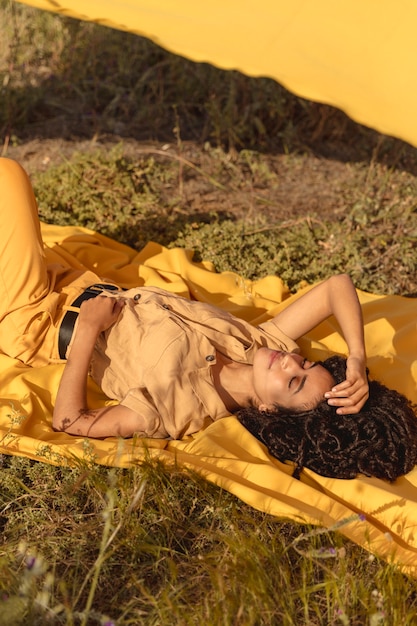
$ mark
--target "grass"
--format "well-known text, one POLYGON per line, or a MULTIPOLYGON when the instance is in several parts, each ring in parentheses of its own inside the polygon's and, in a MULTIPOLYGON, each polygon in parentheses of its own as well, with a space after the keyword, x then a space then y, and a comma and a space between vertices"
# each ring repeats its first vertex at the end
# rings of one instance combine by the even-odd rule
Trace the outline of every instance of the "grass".
POLYGON ((66 469, 51 467, 16 458, 5 458, 0 478, 4 529, 4 537, 1 555, 1 591, 4 609, 13 609, 18 623, 27 624, 144 624, 358 624, 373 623, 412 624, 411 616, 416 606, 415 583, 335 533, 316 534, 308 528, 291 524, 254 511, 231 496, 182 468, 167 468, 158 463, 145 463, 129 470, 112 470, 85 465, 66 469))
MULTIPOLYGON (((152 148, 144 148, 141 156, 127 157, 124 153, 124 147, 122 143, 108 152, 74 153, 72 159, 33 177, 42 220, 62 224, 83 224, 139 249, 150 240, 172 247, 185 247, 195 251, 195 259, 211 260, 218 271, 233 270, 252 280, 272 273, 281 276, 291 289, 296 289, 303 281, 314 282, 339 272, 348 271, 358 288, 376 293, 408 294, 417 291, 415 264, 417 229, 417 216, 414 185, 409 187, 409 180, 399 189, 394 183, 396 176, 392 172, 389 182, 372 194, 361 189, 349 189, 343 214, 327 216, 313 211, 306 215, 285 219, 255 213, 242 217, 219 212, 203 213, 186 210, 181 188, 186 187, 190 178, 200 180, 200 186, 223 187, 223 200, 238 189, 246 190, 245 168, 249 162, 253 171, 257 164, 253 154, 236 157, 233 167, 233 183, 224 182, 224 173, 216 171, 219 159, 225 160, 226 152, 206 148, 206 171, 189 168, 178 178, 178 157, 169 160, 152 148), (388 193, 386 187, 394 185, 395 193, 388 193)), ((264 163, 264 170, 256 172, 255 185, 272 184, 277 177, 264 163)))
MULTIPOLYGON (((231 269, 251 278, 277 272, 295 290, 303 280, 314 281, 341 270, 350 272, 359 288, 382 293, 417 293, 415 266, 417 229, 416 196, 416 150, 355 124, 338 111, 296 98, 268 79, 255 79, 178 59, 140 38, 30 9, 6 0, 0 0, 0 130, 4 154, 20 155, 29 145, 48 155, 55 137, 77 147, 81 140, 89 139, 82 151, 64 149, 46 166, 37 167, 33 177, 42 218, 53 223, 85 225, 140 249, 148 240, 195 249, 196 257, 213 261, 218 270, 231 269)), ((267 626, 416 624, 416 583, 342 537, 336 529, 322 532, 259 513, 190 471, 148 461, 126 471, 105 468, 86 462, 68 469, 3 455, 0 476, 0 606, 0 625, 181 625, 267 626)))

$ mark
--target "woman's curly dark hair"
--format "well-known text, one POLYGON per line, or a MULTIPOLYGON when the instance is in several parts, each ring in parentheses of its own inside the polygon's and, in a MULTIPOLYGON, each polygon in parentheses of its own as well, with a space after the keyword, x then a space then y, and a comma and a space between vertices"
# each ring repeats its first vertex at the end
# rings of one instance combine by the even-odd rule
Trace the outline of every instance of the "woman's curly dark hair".
MULTIPOLYGON (((267 446, 269 453, 282 462, 291 461, 295 463, 294 475, 297 479, 304 466, 323 476, 347 479, 355 478, 358 473, 391 481, 411 470, 417 462, 417 419, 411 404, 402 394, 388 388, 376 381, 369 381, 369 399, 359 413, 350 415, 340 415, 324 399, 316 408, 299 412, 281 407, 271 411, 262 412, 253 407, 241 409, 237 415, 240 422, 258 439, 267 446)), ((321 363, 332 375, 336 383, 343 381, 346 375, 346 358, 334 356, 321 363)))

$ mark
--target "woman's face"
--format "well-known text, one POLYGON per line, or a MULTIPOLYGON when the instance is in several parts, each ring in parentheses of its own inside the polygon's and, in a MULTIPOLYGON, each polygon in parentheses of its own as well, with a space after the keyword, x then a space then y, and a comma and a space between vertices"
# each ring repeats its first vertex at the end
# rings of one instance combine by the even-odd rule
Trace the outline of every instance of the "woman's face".
POLYGON ((332 388, 335 382, 330 373, 322 366, 306 359, 298 354, 272 350, 268 348, 260 348, 255 355, 253 366, 253 380, 255 393, 260 403, 259 406, 260 410, 273 410, 276 404, 292 409, 300 410, 313 408, 324 399, 324 393, 332 388))

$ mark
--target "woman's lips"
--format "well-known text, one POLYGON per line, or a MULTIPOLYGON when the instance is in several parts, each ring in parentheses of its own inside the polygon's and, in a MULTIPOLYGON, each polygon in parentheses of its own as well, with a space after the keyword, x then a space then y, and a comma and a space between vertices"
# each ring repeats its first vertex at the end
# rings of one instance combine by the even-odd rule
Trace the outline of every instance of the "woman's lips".
POLYGON ((273 351, 270 358, 269 363, 269 369, 270 369, 275 360, 280 357, 284 354, 282 351, 273 351))

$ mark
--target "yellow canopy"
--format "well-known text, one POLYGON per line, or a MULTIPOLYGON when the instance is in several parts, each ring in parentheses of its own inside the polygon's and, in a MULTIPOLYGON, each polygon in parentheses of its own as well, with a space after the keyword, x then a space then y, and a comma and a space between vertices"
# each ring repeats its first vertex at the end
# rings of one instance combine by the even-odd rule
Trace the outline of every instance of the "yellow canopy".
POLYGON ((197 61, 209 62, 222 68, 239 70, 249 75, 271 77, 300 96, 339 107, 358 122, 417 145, 417 86, 415 64, 417 45, 417 3, 412 0, 317 0, 310 2, 302 0, 211 0, 207 3, 190 0, 77 0, 23 0, 25 4, 142 35, 171 51, 197 61))

